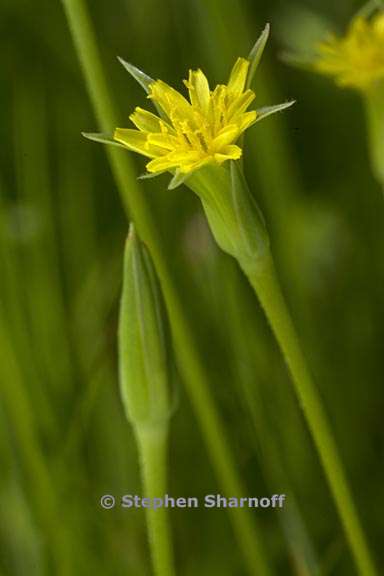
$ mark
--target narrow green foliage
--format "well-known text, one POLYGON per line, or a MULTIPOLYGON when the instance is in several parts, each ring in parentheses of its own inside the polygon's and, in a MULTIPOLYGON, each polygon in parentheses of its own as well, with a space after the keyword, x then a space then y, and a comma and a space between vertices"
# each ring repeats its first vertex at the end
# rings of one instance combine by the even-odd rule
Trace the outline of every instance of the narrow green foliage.
MULTIPOLYGON (((136 106, 155 112, 147 95, 159 76, 186 96, 182 81, 190 67, 206 71, 210 88, 227 80, 229 68, 237 56, 247 56, 264 27, 261 17, 272 23, 273 45, 265 50, 252 81, 256 122, 247 133, 242 159, 249 188, 264 213, 284 292, 288 296, 329 424, 335 424, 335 438, 378 569, 383 565, 381 497, 384 469, 378 457, 384 372, 382 353, 384 305, 382 126, 384 105, 377 82, 370 92, 353 94, 313 75, 313 64, 330 34, 342 38, 355 15, 371 20, 384 8, 383 0, 345 2, 338 16, 324 4, 321 16, 306 3, 271 0, 261 12, 260 3, 244 0, 122 1, 110 7, 106 0, 63 0, 78 54, 73 48, 61 1, 44 3, 45 19, 24 0, 4 0, 0 5, 2 33, 0 115, 4 142, 0 158, 0 576, 103 575, 155 576, 154 570, 163 575, 172 567, 169 522, 175 537, 175 568, 179 576, 263 575, 265 552, 275 573, 287 576, 359 576, 360 571, 353 565, 344 531, 339 520, 296 393, 304 384, 292 385, 262 311, 236 259, 223 253, 213 242, 199 199, 183 186, 190 179, 171 167, 167 175, 144 173, 145 158, 136 158, 113 139, 116 127, 132 128, 129 117, 136 106), (117 351, 116 303, 121 295, 124 239, 131 218, 152 259, 167 306, 180 385, 185 387, 176 416, 152 426, 127 422, 116 373, 117 351), (169 520, 160 511, 120 510, 120 496, 125 492, 145 496, 200 496, 200 510, 169 511, 169 520), (203 510, 203 493, 260 497, 282 492, 287 496, 282 510, 203 510), (300 105, 268 119, 269 106, 296 98, 300 105), (98 502, 105 492, 117 498, 114 510, 103 510, 98 502), (280 66, 284 46, 289 60, 312 74, 280 66)), ((251 232, 240 235, 239 221, 246 224, 248 199, 239 204, 228 160, 220 196, 204 203, 211 222, 228 220, 234 235, 221 235, 234 253, 233 237, 248 255, 253 244, 251 232)), ((269 302, 269 316, 277 331, 284 330, 284 313, 273 313, 269 302)), ((262 256, 257 262, 263 278, 252 278, 253 284, 269 283, 262 256)), ((357 48, 370 44, 361 25, 357 48)), ((356 543, 356 521, 349 528, 356 543)), ((247 257, 249 268, 257 261, 247 257)))

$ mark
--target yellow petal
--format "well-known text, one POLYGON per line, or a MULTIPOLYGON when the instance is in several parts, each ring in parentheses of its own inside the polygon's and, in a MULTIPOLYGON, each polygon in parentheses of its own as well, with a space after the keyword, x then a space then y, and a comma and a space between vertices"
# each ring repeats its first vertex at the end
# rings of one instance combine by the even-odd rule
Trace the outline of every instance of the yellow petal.
POLYGON ((151 132, 161 132, 161 121, 159 117, 152 113, 139 107, 136 107, 134 113, 131 114, 129 118, 138 129, 142 131, 151 132))
POLYGON ((231 98, 239 96, 244 90, 246 83, 249 66, 249 61, 244 58, 238 58, 231 72, 230 77, 228 83, 228 93, 231 98))
POLYGON ((146 166, 146 168, 149 173, 153 173, 162 172, 169 170, 177 166, 178 165, 168 159, 168 155, 163 157, 154 159, 150 161, 146 166))
POLYGON ((181 115, 187 118, 192 116, 192 107, 186 99, 177 91, 161 80, 159 80, 150 85, 150 91, 149 98, 157 102, 168 117, 170 118, 173 111, 178 110, 181 115))
POLYGON ((228 109, 228 119, 229 121, 233 116, 244 113, 246 110, 255 98, 255 93, 249 89, 240 96, 234 100, 228 109))
POLYGON ((207 164, 212 162, 213 158, 209 156, 207 156, 195 162, 189 163, 184 163, 181 167, 181 169, 180 169, 182 173, 187 173, 202 167, 203 166, 207 164))
POLYGON ((117 128, 114 133, 114 140, 123 144, 131 150, 139 153, 151 158, 154 158, 160 154, 164 154, 164 150, 161 149, 155 146, 150 145, 147 140, 147 135, 143 132, 137 130, 131 129, 125 129, 117 128))
POLYGON ((234 124, 227 126, 221 130, 212 142, 212 149, 219 152, 221 148, 226 146, 234 141, 238 137, 240 132, 238 126, 234 124))
POLYGON ((188 89, 190 98, 192 105, 197 107, 201 109, 205 114, 208 110, 210 99, 210 90, 208 81, 206 77, 200 69, 196 71, 190 70, 189 75, 188 81, 184 81, 188 89))
POLYGON ((377 36, 379 38, 384 41, 384 12, 379 12, 373 19, 372 23, 372 27, 374 32, 377 36))
POLYGON ((182 168, 183 164, 192 164, 198 160, 198 154, 193 151, 185 153, 183 152, 170 153, 160 158, 157 158, 149 162, 146 166, 148 172, 159 172, 177 167, 182 168))
POLYGON ((214 90, 211 95, 210 107, 209 112, 209 119, 213 129, 214 133, 218 132, 222 124, 224 117, 224 113, 226 108, 226 104, 227 88, 225 85, 218 85, 214 90))
POLYGON ((175 149, 179 145, 179 141, 175 136, 166 134, 166 133, 161 134, 160 132, 156 134, 148 134, 148 141, 149 143, 160 147, 170 151, 175 149))
POLYGON ((238 121, 239 129, 240 133, 241 133, 248 129, 251 125, 255 123, 257 118, 257 112, 254 110, 243 114, 242 114, 238 121))
POLYGON ((228 145, 222 149, 220 153, 216 153, 214 156, 215 160, 220 164, 227 160, 236 160, 240 158, 242 154, 242 150, 239 146, 235 145, 228 145))
POLYGON ((182 163, 189 163, 198 161, 201 157, 199 151, 193 150, 175 150, 169 154, 169 158, 173 161, 176 161, 182 163))
POLYGON ((348 35, 352 36, 356 34, 358 35, 365 36, 370 33, 369 32, 369 25, 368 21, 364 18, 360 16, 355 18, 351 21, 351 22, 349 30, 348 35))

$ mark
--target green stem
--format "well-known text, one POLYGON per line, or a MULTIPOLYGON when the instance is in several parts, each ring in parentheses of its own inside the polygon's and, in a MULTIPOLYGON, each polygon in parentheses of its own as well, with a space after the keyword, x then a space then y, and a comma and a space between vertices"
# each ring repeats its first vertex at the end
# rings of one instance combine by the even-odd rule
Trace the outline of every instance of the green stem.
MULTIPOLYGON (((175 350, 182 375, 220 485, 226 496, 240 496, 245 494, 245 490, 237 470, 222 420, 217 410, 209 388, 209 379, 199 357, 182 304, 166 259, 163 252, 163 246, 144 196, 138 185, 128 154, 110 145, 106 150, 121 198, 126 209, 132 216, 139 234, 148 247, 160 280, 169 316, 175 344, 175 350)), ((77 51, 83 70, 89 95, 93 105, 101 131, 109 132, 118 125, 117 118, 104 75, 94 33, 85 3, 81 0, 62 0, 77 51)), ((255 523, 248 510, 229 508, 235 532, 250 575, 268 576, 270 572, 261 543, 261 537, 255 523)))
POLYGON ((281 349, 291 374, 295 390, 301 405, 318 452, 346 534, 353 555, 360 574, 364 576, 376 576, 377 574, 358 516, 354 503, 352 494, 339 456, 337 447, 319 394, 314 384, 301 349, 300 344, 276 276, 271 256, 267 256, 263 262, 251 270, 243 268, 257 294, 281 349))
POLYGON ((384 193, 384 81, 380 83, 368 91, 365 96, 365 104, 370 152, 372 170, 375 177, 382 187, 384 193))
MULTIPOLYGON (((166 425, 154 428, 140 428, 135 431, 141 460, 142 478, 145 496, 150 499, 157 498, 163 498, 167 489, 167 435, 168 431, 166 425)), ((175 576, 171 534, 169 522, 168 508, 160 507, 156 509, 146 508, 148 534, 155 576, 175 576)))

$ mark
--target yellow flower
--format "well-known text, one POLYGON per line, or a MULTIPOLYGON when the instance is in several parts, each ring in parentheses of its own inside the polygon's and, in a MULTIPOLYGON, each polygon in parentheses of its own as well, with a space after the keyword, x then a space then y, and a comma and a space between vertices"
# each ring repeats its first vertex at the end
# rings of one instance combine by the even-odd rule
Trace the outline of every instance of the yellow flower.
POLYGON ((242 154, 239 138, 247 128, 270 115, 290 107, 294 101, 263 107, 257 110, 247 111, 256 95, 250 87, 259 63, 269 35, 270 28, 267 24, 252 49, 248 58, 238 58, 232 70, 227 85, 219 84, 211 91, 207 78, 201 70, 190 70, 188 80, 183 81, 188 90, 189 99, 161 80, 156 81, 128 62, 118 58, 124 67, 144 89, 157 110, 158 116, 137 106, 130 119, 136 128, 116 128, 112 136, 105 133, 82 133, 89 139, 98 142, 123 147, 141 154, 150 159, 146 166, 148 173, 144 177, 149 177, 168 171, 174 174, 168 189, 175 188, 185 181, 192 173, 205 165, 207 169, 219 167, 228 160, 238 160, 242 154))
POLYGON ((201 70, 194 71, 190 70, 188 80, 184 81, 189 93, 189 101, 180 93, 161 80, 153 81, 147 84, 148 97, 155 105, 160 113, 160 117, 137 106, 130 118, 137 129, 116 128, 113 136, 114 140, 122 145, 151 159, 146 166, 148 172, 153 174, 169 171, 181 176, 186 175, 206 164, 221 164, 227 160, 238 160, 242 154, 242 148, 236 143, 242 133, 257 121, 272 113, 290 106, 292 102, 251 111, 246 111, 256 96, 247 85, 247 81, 251 62, 244 58, 238 58, 231 72, 227 85, 219 84, 211 91, 207 78, 201 70))
POLYGON ((227 85, 219 85, 211 92, 206 76, 201 70, 190 71, 188 81, 184 81, 189 93, 189 102, 184 96, 159 79, 149 86, 149 98, 158 105, 163 113, 163 119, 137 106, 130 118, 138 130, 117 128, 113 138, 128 148, 152 159, 147 165, 148 172, 154 173, 177 169, 186 174, 209 162, 221 163, 227 160, 240 158, 242 150, 235 142, 244 131, 255 122, 257 115, 256 111, 246 112, 255 96, 254 91, 245 88, 249 65, 249 61, 239 57, 234 67, 227 85))
POLYGON ((318 46, 319 56, 314 63, 315 70, 334 77, 337 85, 352 87, 364 91, 368 89, 378 80, 384 78, 384 12, 380 11, 370 19, 359 16, 353 19, 345 36, 340 38, 332 35, 318 46))

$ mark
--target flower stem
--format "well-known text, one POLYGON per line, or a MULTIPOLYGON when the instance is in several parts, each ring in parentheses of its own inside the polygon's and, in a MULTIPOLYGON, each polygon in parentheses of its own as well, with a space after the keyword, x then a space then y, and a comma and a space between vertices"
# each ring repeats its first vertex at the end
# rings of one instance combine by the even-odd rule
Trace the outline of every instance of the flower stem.
MULTIPOLYGON (((162 288, 169 316, 177 358, 182 376, 200 427, 220 486, 226 496, 243 496, 246 492, 236 467, 223 422, 217 410, 209 388, 209 378, 197 352, 196 347, 182 303, 164 252, 163 245, 143 194, 137 182, 133 168, 127 153, 111 146, 107 146, 106 150, 117 186, 126 210, 133 216, 139 235, 149 248, 162 288)), ((104 132, 109 132, 118 125, 117 117, 104 74, 94 32, 84 0, 62 0, 78 56, 83 70, 87 88, 100 128, 104 132)), ((236 536, 250 575, 268 576, 270 572, 254 517, 244 508, 235 509, 229 508, 236 536)))
MULTIPOLYGON (((136 437, 140 454, 142 475, 145 497, 150 498, 163 498, 166 492, 167 480, 167 425, 162 425, 155 428, 143 427, 136 429, 136 437)), ((161 507, 155 509, 151 508, 146 509, 148 535, 151 551, 154 572, 155 576, 175 576, 171 533, 167 508, 161 507)))
POLYGON ((357 513, 350 488, 339 456, 337 447, 319 394, 314 384, 306 363, 300 344, 275 273, 272 257, 268 255, 264 260, 251 270, 247 267, 243 268, 255 290, 272 328, 290 371, 295 389, 317 449, 347 537, 360 575, 373 576, 377 575, 357 513))
POLYGON ((378 85, 368 91, 365 96, 365 104, 368 133, 372 171, 375 177, 382 187, 384 194, 384 82, 380 82, 378 85))

